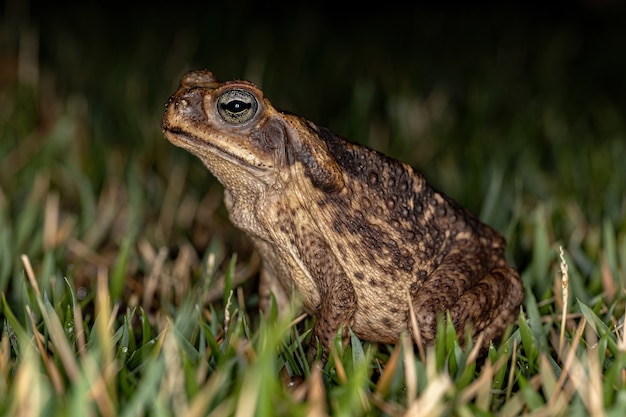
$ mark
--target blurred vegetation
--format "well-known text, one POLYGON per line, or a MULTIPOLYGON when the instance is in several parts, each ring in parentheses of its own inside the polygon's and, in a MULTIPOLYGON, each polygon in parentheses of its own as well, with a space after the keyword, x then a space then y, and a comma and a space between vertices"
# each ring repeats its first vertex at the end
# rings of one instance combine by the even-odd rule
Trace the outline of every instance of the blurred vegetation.
POLYGON ((626 71, 624 7, 610 2, 582 2, 568 6, 501 6, 484 10, 450 4, 397 10, 390 6, 374 10, 246 3, 65 4, 8 0, 0 16, 0 281, 2 326, 0 368, 0 414, 28 415, 28 405, 40 415, 162 415, 247 414, 243 398, 254 399, 258 415, 309 413, 401 415, 419 406, 423 413, 467 415, 546 413, 622 415, 626 402, 623 322, 626 269, 626 71), (303 362, 302 340, 308 338, 309 318, 294 326, 283 320, 266 322, 256 314, 255 277, 259 263, 246 239, 230 225, 221 202, 221 187, 195 158, 168 144, 159 132, 165 102, 186 70, 207 67, 222 79, 245 78, 259 84, 275 106, 295 112, 354 140, 406 161, 425 173, 429 180, 507 236, 510 260, 519 267, 528 291, 519 324, 481 370, 443 326, 433 358, 414 357, 409 345, 377 348, 354 340, 344 351, 341 346, 320 377, 303 362), (306 376, 307 403, 281 385, 278 376, 306 376), (569 303, 563 305, 558 245, 563 245, 569 270, 569 303), (561 313, 569 314, 563 329, 568 350, 560 351, 561 313), (240 288, 229 302, 230 288, 240 288), (576 352, 568 363, 565 352, 576 352))

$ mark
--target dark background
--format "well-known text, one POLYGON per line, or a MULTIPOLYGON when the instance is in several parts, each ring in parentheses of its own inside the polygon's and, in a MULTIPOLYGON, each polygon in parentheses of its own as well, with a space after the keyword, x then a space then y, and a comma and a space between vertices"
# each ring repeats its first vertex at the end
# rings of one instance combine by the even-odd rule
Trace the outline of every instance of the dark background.
MULTIPOLYGON (((440 2, 417 3, 410 7, 382 3, 323 3, 303 7, 292 2, 264 4, 251 2, 64 3, 14 0, 3 3, 0 87, 7 88, 18 78, 16 60, 25 41, 34 40, 39 73, 35 114, 41 130, 50 129, 62 113, 81 111, 88 160, 84 169, 96 185, 103 183, 108 168, 105 156, 115 149, 131 161, 139 154, 146 165, 158 170, 159 162, 192 158, 163 140, 159 124, 165 102, 186 69, 209 68, 221 79, 246 78, 260 85, 275 106, 298 113, 345 136, 408 162, 425 172, 430 181, 502 230, 510 222, 514 199, 530 200, 529 209, 542 200, 574 196, 591 221, 608 217, 623 222, 623 202, 626 89, 626 38, 624 4, 615 1, 521 2, 496 7, 488 3, 440 2), (484 201, 493 180, 498 177, 501 201, 484 201)), ((213 180, 198 163, 191 163, 189 186, 203 193, 213 180)), ((5 135, 5 140, 20 142, 19 133, 5 135)), ((15 117, 26 114, 18 105, 15 117)))
POLYGON ((623 106, 626 95, 624 78, 626 34, 623 4, 611 1, 527 2, 498 6, 478 2, 468 5, 463 2, 418 2, 410 7, 379 4, 369 8, 363 4, 321 3, 314 6, 296 6, 294 1, 264 5, 253 2, 130 2, 73 3, 7 1, 5 21, 19 31, 29 27, 38 32, 41 68, 54 74, 56 91, 61 95, 84 94, 111 127, 123 123, 125 108, 135 100, 164 101, 185 69, 207 67, 224 79, 246 77, 261 85, 275 103, 332 127, 344 127, 345 111, 354 99, 354 85, 360 82, 372 89, 371 112, 375 115, 384 105, 385 95, 399 91, 424 96, 436 88, 444 88, 461 112, 464 98, 474 85, 483 83, 503 98, 498 116, 506 117, 541 96, 553 96, 574 113, 589 102, 609 100, 623 106))

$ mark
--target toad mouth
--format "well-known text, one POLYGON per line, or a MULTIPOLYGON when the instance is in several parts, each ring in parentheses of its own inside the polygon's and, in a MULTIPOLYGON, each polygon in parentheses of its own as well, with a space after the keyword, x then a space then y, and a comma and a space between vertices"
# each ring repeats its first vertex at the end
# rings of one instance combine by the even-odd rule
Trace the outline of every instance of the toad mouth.
POLYGON ((203 140, 199 137, 189 133, 179 128, 164 128, 163 133, 173 144, 197 154, 198 149, 206 149, 224 159, 234 164, 245 167, 257 173, 264 173, 271 167, 266 165, 250 154, 250 161, 236 154, 230 152, 214 144, 203 140))

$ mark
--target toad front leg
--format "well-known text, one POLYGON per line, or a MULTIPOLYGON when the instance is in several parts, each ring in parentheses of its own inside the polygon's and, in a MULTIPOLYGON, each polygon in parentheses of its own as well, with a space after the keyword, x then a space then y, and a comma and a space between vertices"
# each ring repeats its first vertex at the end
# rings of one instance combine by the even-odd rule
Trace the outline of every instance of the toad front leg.
POLYGON ((322 302, 319 310, 317 314, 317 320, 308 353, 309 362, 313 361, 317 355, 318 343, 322 346, 322 361, 326 361, 328 357, 333 341, 340 328, 342 329, 342 343, 347 344, 349 337, 349 328, 353 323, 356 306, 356 296, 352 284, 344 273, 337 276, 329 276, 325 277, 324 290, 322 293, 322 302))
POLYGON ((318 342, 322 349, 322 361, 327 360, 333 341, 340 328, 342 329, 342 340, 345 345, 349 338, 349 327, 353 324, 357 303, 356 294, 350 280, 324 240, 317 236, 309 236, 301 253, 303 262, 318 288, 321 302, 315 314, 317 318, 307 357, 311 363, 317 356, 318 342))
MULTIPOLYGON (((335 337, 341 327, 343 343, 347 343, 349 336, 349 327, 353 324, 357 303, 356 294, 351 282, 328 246, 319 236, 311 233, 303 233, 304 237, 294 240, 296 247, 295 253, 298 258, 297 264, 302 265, 304 275, 312 281, 319 294, 319 305, 309 308, 311 313, 317 318, 307 355, 310 364, 316 359, 318 351, 318 343, 322 349, 322 360, 326 361, 335 337)), ((273 268, 271 261, 277 258, 269 257, 270 262, 264 263, 260 278, 259 293, 260 309, 266 313, 271 306, 272 294, 280 314, 288 310, 290 294, 280 282, 279 274, 288 275, 288 270, 279 271, 273 268)), ((265 242, 258 240, 254 242, 259 250, 267 254, 274 253, 265 242)))

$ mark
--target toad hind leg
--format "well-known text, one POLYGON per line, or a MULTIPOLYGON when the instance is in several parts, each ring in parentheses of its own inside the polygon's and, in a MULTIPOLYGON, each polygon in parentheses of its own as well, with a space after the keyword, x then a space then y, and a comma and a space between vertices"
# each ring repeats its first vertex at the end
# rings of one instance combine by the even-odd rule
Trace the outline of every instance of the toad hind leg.
POLYGON ((524 292, 519 275, 516 270, 507 265, 503 260, 490 270, 482 268, 478 259, 461 259, 453 256, 435 270, 415 293, 411 294, 422 339, 426 344, 432 344, 435 340, 438 316, 448 311, 461 342, 466 326, 472 324, 473 341, 482 333, 484 338, 484 349, 490 341, 500 336, 508 324, 514 321, 524 296, 524 292))

